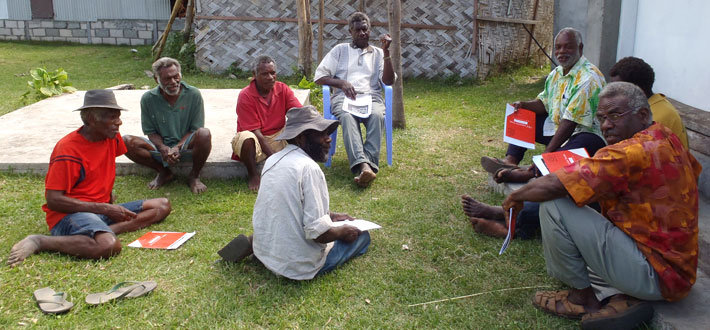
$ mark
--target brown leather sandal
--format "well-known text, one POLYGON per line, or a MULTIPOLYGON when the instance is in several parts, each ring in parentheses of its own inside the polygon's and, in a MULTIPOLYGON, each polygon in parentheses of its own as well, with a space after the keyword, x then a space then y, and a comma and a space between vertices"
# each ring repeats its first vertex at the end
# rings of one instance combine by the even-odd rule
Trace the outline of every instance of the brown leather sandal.
POLYGON ((601 308, 600 310, 583 316, 581 324, 583 329, 630 329, 634 328, 640 324, 649 322, 653 318, 654 312, 653 307, 649 303, 626 295, 620 294, 611 297, 608 303, 601 308))
POLYGON ((581 319, 583 315, 588 313, 584 306, 573 303, 568 300, 569 290, 564 290, 562 291, 539 291, 535 293, 532 302, 534 306, 543 311, 550 314, 572 319, 581 319))

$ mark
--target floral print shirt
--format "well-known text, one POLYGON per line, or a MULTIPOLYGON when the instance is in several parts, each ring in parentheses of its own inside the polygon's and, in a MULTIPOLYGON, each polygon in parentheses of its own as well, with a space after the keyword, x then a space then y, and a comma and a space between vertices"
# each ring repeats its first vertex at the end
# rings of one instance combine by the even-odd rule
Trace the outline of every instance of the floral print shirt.
POLYGON ((579 207, 595 201, 600 203, 603 215, 634 240, 658 275, 662 294, 669 301, 677 300, 687 295, 695 281, 698 257, 698 190, 697 181, 702 168, 674 133, 664 126, 656 123, 628 139, 601 149, 591 158, 582 159, 555 172, 569 194, 579 207))
POLYGON ((605 78, 598 68, 582 56, 566 75, 563 74, 563 67, 557 66, 547 77, 544 90, 537 96, 544 104, 550 118, 555 123, 555 128, 559 127, 560 121, 564 119, 578 123, 572 135, 584 132, 593 133, 603 138, 596 115, 598 96, 605 84, 605 78))

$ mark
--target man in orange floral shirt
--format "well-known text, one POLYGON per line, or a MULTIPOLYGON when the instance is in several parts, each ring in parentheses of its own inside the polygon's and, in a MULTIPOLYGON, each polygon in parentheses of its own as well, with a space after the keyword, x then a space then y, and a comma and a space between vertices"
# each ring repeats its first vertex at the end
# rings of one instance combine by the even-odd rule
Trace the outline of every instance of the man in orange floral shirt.
POLYGON ((517 214, 525 201, 542 202, 540 213, 544 255, 548 273, 571 287, 569 290, 537 292, 532 303, 543 311, 570 318, 582 318, 582 328, 631 328, 652 318, 654 309, 644 301, 661 300, 675 301, 687 295, 696 278, 698 247, 698 195, 697 180, 702 168, 672 131, 660 124, 652 122, 652 114, 645 93, 635 85, 624 82, 615 82, 606 86, 600 94, 597 117, 608 146, 598 151, 592 158, 584 159, 530 183, 509 195, 503 203, 503 208, 517 214), (584 205, 598 201, 603 209, 601 214, 584 205))

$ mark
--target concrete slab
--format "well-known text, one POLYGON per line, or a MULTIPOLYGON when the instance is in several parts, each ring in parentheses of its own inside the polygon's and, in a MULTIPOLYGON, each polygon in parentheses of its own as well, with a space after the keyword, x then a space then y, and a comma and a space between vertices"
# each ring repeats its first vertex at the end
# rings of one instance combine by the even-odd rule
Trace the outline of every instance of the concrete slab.
MULTIPOLYGON (((679 301, 673 303, 662 301, 653 303, 656 312, 653 322, 653 328, 667 330, 676 329, 705 330, 710 324, 710 315, 707 311, 707 307, 710 303, 710 259, 710 196, 700 195, 699 202, 699 254, 698 269, 695 283, 687 297, 679 301)), ((499 184, 494 181, 491 174, 487 183, 494 191, 507 195, 523 185, 516 183, 508 184, 499 184)))
MULTIPOLYGON (((49 158, 56 142, 64 136, 82 125, 79 113, 72 111, 82 106, 85 90, 70 94, 66 94, 49 98, 17 110, 0 117, 0 170, 27 173, 46 174, 49 158)), ((240 89, 201 89, 205 107, 205 127, 210 129, 212 136, 212 150, 202 173, 203 178, 221 178, 246 177, 246 170, 242 164, 231 160, 231 140, 236 131, 236 103, 240 89)), ((123 125, 119 128, 122 135, 142 135, 140 116, 140 99, 145 90, 114 90, 118 104, 130 110, 122 113, 123 125)), ((118 175, 150 173, 150 169, 137 165, 124 156, 116 159, 118 175)), ((308 104, 309 90, 293 90, 296 96, 302 104, 308 104)), ((190 164, 180 164, 177 169, 177 173, 187 174, 190 164)))

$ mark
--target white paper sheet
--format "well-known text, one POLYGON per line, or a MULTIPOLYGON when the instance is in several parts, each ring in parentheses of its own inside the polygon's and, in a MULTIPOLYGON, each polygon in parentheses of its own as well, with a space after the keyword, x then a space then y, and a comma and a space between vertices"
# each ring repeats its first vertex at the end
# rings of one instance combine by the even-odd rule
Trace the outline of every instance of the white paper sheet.
POLYGON ((333 227, 336 227, 346 225, 354 226, 355 227, 362 231, 367 231, 369 230, 382 228, 381 226, 372 222, 366 220, 360 219, 354 219, 356 220, 348 221, 348 220, 333 222, 333 227))
POLYGON ((345 97, 342 105, 342 109, 347 112, 355 116, 362 118, 366 118, 370 116, 372 111, 372 96, 368 94, 357 94, 355 100, 345 97))

